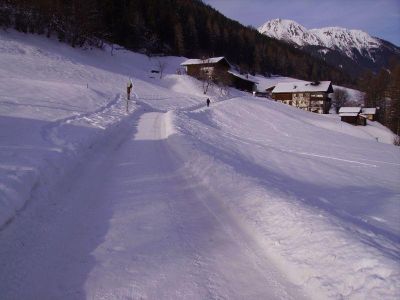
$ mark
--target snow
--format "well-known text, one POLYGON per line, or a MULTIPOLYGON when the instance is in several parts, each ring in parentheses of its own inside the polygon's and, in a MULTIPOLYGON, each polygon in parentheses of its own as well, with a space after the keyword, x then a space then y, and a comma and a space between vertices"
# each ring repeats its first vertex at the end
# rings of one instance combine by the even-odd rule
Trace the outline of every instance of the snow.
POLYGON ((310 33, 306 28, 299 24, 294 21, 283 19, 275 19, 267 22, 258 28, 259 32, 268 36, 272 37, 276 39, 282 39, 288 42, 294 43, 300 46, 303 46, 308 44, 313 45, 321 45, 321 42, 317 36, 310 33))
POLYGON ((358 116, 360 114, 357 112, 352 112, 344 113, 346 112, 340 113, 339 111, 340 116, 343 117, 349 116, 354 117, 358 116))
MULTIPOLYGON (((394 135, 379 123, 367 121, 367 126, 354 126, 340 121, 339 115, 319 115, 231 89, 223 95, 217 86, 204 96, 200 81, 185 75, 175 75, 184 57, 161 57, 151 58, 124 50, 115 51, 112 57, 110 51, 74 49, 51 39, 9 31, 0 33, 0 222, 0 299, 381 299, 399 299, 400 197, 400 159, 398 148, 390 144, 394 135), (133 98, 126 114, 125 91, 129 77, 133 82, 133 98), (162 80, 150 73, 160 61, 167 63, 162 80), (204 107, 206 98, 211 98, 211 108, 204 107)), ((254 76, 261 87, 292 78, 254 76)))
POLYGON ((189 59, 181 63, 181 65, 185 66, 188 65, 202 64, 209 63, 217 63, 222 60, 226 58, 224 57, 210 57, 212 58, 202 59, 189 59))
POLYGON ((362 108, 362 113, 365 114, 372 114, 372 115, 376 114, 376 108, 362 108))
POLYGON ((301 82, 297 81, 295 82, 282 82, 278 83, 272 91, 272 93, 284 93, 305 92, 326 92, 328 91, 331 84, 331 82, 329 81, 322 81, 318 84, 314 84, 310 82, 301 82))
POLYGON ((339 114, 344 113, 355 113, 357 114, 361 112, 361 107, 340 107, 339 112, 339 114))
POLYGON ((352 49, 356 49, 361 55, 364 50, 368 53, 371 60, 374 60, 371 50, 375 49, 380 47, 382 43, 377 39, 371 36, 367 33, 360 30, 351 30, 343 28, 337 27, 327 27, 325 28, 315 29, 311 29, 309 32, 318 36, 324 46, 331 49, 335 49, 336 48, 345 53, 349 57, 353 57, 352 49))
POLYGON ((250 75, 251 76, 247 75, 248 76, 243 75, 238 72, 231 70, 230 70, 227 72, 235 76, 236 77, 240 78, 244 80, 250 81, 257 84, 258 82, 252 78, 254 78, 254 77, 250 75))

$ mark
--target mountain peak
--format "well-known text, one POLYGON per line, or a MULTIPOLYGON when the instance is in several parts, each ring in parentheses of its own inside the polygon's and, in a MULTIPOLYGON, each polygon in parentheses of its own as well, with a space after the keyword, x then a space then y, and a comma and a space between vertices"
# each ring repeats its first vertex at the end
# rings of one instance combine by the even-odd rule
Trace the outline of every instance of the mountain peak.
POLYGON ((373 60, 370 50, 374 48, 379 48, 381 44, 380 40, 371 36, 364 31, 339 27, 326 27, 318 29, 313 29, 309 30, 295 21, 282 19, 275 19, 267 22, 259 28, 259 32, 268 36, 291 43, 293 43, 301 47, 310 45, 315 46, 321 46, 329 49, 342 51, 347 57, 354 58, 354 50, 357 50, 360 54, 367 53, 369 57, 373 60))
POLYGON ((298 23, 292 20, 277 18, 279 19, 274 19, 267 22, 258 28, 259 32, 266 35, 277 39, 284 40, 287 42, 296 44, 300 46, 303 46, 308 44, 319 45, 320 41, 313 35, 311 35, 307 29, 298 23))
POLYGON ((392 58, 400 59, 400 48, 384 40, 372 36, 361 30, 344 28, 336 26, 312 29, 308 29, 293 20, 281 19, 274 19, 267 22, 258 28, 259 32, 273 38, 289 43, 334 66, 344 69, 353 76, 357 76, 367 69, 377 72, 383 68, 387 68, 392 58))

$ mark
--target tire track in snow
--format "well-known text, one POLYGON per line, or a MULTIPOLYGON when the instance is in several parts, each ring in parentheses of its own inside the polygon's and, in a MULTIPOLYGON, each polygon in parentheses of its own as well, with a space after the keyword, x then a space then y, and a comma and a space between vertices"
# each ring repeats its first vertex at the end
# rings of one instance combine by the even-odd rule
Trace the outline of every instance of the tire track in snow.
POLYGON ((43 127, 41 134, 44 140, 50 143, 66 149, 72 151, 74 150, 74 146, 67 141, 59 137, 59 129, 63 126, 79 120, 91 121, 95 117, 100 115, 104 113, 110 109, 118 103, 118 101, 122 99, 120 94, 117 94, 114 99, 108 102, 108 103, 93 111, 88 112, 74 115, 55 121, 43 127))

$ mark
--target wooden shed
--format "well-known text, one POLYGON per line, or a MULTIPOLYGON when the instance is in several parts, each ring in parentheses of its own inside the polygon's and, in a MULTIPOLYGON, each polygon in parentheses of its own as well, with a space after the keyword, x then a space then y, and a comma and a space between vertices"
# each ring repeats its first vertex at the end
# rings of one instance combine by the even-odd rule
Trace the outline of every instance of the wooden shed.
POLYGON ((362 108, 361 113, 361 115, 365 116, 368 120, 375 121, 376 119, 376 108, 362 108))
POLYGON ((355 125, 359 125, 366 126, 366 121, 367 117, 362 115, 361 112, 361 108, 359 107, 341 107, 339 110, 339 114, 341 118, 341 121, 351 124, 355 125))
POLYGON ((256 81, 251 79, 247 76, 231 70, 227 73, 231 75, 231 85, 238 89, 250 92, 256 90, 256 86, 257 82, 256 81))

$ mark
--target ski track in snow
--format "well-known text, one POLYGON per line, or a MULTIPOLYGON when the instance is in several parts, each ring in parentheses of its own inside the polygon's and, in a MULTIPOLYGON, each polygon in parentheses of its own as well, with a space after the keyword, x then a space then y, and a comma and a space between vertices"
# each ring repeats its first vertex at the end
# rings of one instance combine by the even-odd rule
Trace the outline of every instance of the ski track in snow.
POLYGON ((96 151, 86 163, 72 172, 74 181, 63 183, 56 189, 60 194, 49 209, 46 202, 34 204, 33 209, 41 212, 42 218, 19 218, 12 223, 2 237, 2 241, 12 239, 17 243, 1 245, 0 257, 10 257, 12 263, 3 262, 1 274, 2 294, 3 299, 32 297, 36 298, 79 299, 85 295, 90 299, 120 299, 124 297, 158 299, 190 298, 195 299, 217 299, 238 298, 257 299, 265 297, 269 299, 298 299, 302 296, 295 286, 291 287, 251 240, 245 236, 219 205, 219 200, 209 194, 206 188, 196 184, 182 168, 183 162, 176 158, 166 139, 164 119, 166 114, 147 112, 141 115, 136 129, 129 125, 119 134, 96 151), (108 228, 103 241, 97 246, 98 226, 108 228), (93 247, 91 255, 81 257, 83 250, 79 247, 93 247), (92 268, 88 274, 81 274, 81 264, 92 268), (83 288, 80 277, 88 276, 83 288), (30 228, 28 233, 18 231, 22 227, 30 228), (18 240, 25 241, 21 248, 18 240), (46 244, 41 244, 46 234, 46 244), (31 249, 40 248, 40 253, 31 249), (66 288, 59 286, 67 282, 66 288), (72 281, 69 276, 77 276, 72 281), (107 215, 110 221, 103 218, 107 215), (18 289, 21 285, 27 288, 18 289), (22 274, 17 270, 25 270, 22 274))
MULTIPOLYGON (((123 50, 110 57, 103 51, 83 52, 39 37, 1 33, 0 38, 0 61, 5 63, 5 72, 0 71, 0 86, 6 91, 0 94, 0 124, 16 126, 15 134, 23 134, 24 141, 0 131, 7 143, 0 145, 0 170, 7 175, 0 185, 0 196, 9 195, 22 202, 17 205, 0 200, 0 205, 18 211, 17 216, 0 229, 0 299, 357 299, 396 299, 399 295, 399 223, 398 218, 400 193, 396 180, 400 159, 396 148, 375 142, 375 134, 381 134, 390 140, 391 135, 376 125, 360 130, 326 116, 318 116, 266 100, 261 100, 232 89, 222 96, 216 87, 204 96, 199 82, 187 76, 175 76, 176 67, 184 58, 163 58, 170 64, 162 80, 149 77, 148 71, 154 67, 152 59, 123 50), (129 114, 125 113, 124 82, 128 76, 135 80, 129 114), (19 91, 19 81, 26 83, 27 93, 19 91), (207 96, 211 98, 211 108, 204 107, 207 96), (27 128, 32 128, 32 135, 26 133, 27 128), (37 73, 38 79, 28 78, 37 73)), ((0 221, 12 214, 0 214, 0 221)))

